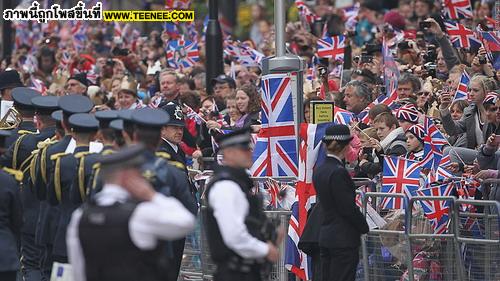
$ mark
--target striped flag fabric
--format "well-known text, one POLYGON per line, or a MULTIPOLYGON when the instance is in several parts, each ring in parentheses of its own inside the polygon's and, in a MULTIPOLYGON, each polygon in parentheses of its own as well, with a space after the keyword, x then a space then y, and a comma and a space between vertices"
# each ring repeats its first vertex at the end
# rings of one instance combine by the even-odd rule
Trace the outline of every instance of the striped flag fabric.
POLYGON ((166 53, 167 60, 170 67, 182 69, 192 67, 199 61, 199 52, 198 45, 196 41, 189 41, 184 39, 184 36, 181 36, 181 38, 176 40, 169 40, 166 53))
POLYGON ((334 106, 334 123, 338 124, 349 125, 355 118, 353 113, 349 111, 336 106, 334 106))
POLYGON ((424 159, 420 162, 424 168, 428 168, 436 172, 443 157, 443 151, 445 146, 450 144, 436 125, 434 123, 430 117, 425 116, 423 125, 425 134, 424 141, 424 159))
POLYGON ((374 107, 375 105, 380 104, 384 104, 388 106, 392 110, 396 110, 399 106, 400 105, 396 102, 398 99, 396 90, 395 92, 394 90, 390 96, 382 95, 380 95, 376 100, 371 103, 355 117, 360 121, 365 124, 369 124, 369 116, 368 114, 370 109, 374 107))
POLYGON ((337 36, 327 37, 320 39, 318 39, 317 44, 317 51, 316 53, 319 58, 328 58, 334 61, 344 61, 345 38, 342 34, 337 36))
POLYGON ((468 100, 468 88, 470 81, 470 77, 466 70, 464 70, 461 76, 460 81, 452 101, 452 103, 459 100, 468 100))
POLYGON ((259 132, 255 146, 253 156, 253 165, 250 172, 254 176, 297 176, 298 172, 297 161, 297 145, 294 109, 292 95, 291 75, 285 74, 271 74, 262 76, 261 89, 262 98, 261 101, 262 108, 261 112, 262 126, 259 132))
MULTIPOLYGON (((448 228, 448 224, 450 220, 450 205, 451 205, 449 200, 420 200, 420 204, 424 212, 424 216, 430 221, 432 226, 434 230, 434 234, 442 234, 446 232, 448 228)), ((416 191, 417 195, 422 196, 450 196, 455 187, 455 182, 449 182, 441 185, 419 190, 416 191)))
POLYGON ((500 31, 483 31, 478 25, 477 32, 478 36, 482 42, 487 54, 487 57, 493 66, 496 71, 500 70, 500 31))
POLYGON ((242 65, 247 66, 260 66, 261 61, 264 57, 264 55, 251 47, 248 44, 237 41, 225 40, 225 46, 224 53, 230 56, 242 65))
POLYGON ((299 168, 298 181, 296 187, 296 200, 292 206, 292 212, 289 224, 288 235, 286 239, 285 256, 285 267, 292 272, 298 277, 304 280, 312 280, 311 259, 298 248, 298 243, 304 229, 307 219, 308 212, 313 204, 316 202, 316 193, 313 185, 312 178, 313 170, 315 166, 320 164, 324 157, 322 142, 321 141, 325 133, 325 129, 334 123, 309 124, 303 122, 300 127, 300 136, 301 142, 299 150, 299 168))
POLYGON ((358 17, 360 6, 359 2, 358 4, 357 2, 354 6, 345 8, 343 10, 343 17, 345 24, 345 26, 346 30, 350 31, 354 31, 358 22, 358 17))
POLYGON ((306 24, 306 26, 310 27, 314 22, 316 20, 320 19, 305 3, 304 1, 300 0, 295 0, 295 4, 297 8, 302 22, 306 24))
POLYGON ((442 5, 443 3, 443 13, 446 18, 455 20, 458 19, 466 19, 471 18, 473 17, 472 8, 470 0, 443 0, 442 5))
POLYGON ((476 38, 474 32, 470 29, 466 28, 464 25, 457 22, 446 21, 445 24, 446 30, 454 47, 459 48, 479 48, 481 44, 480 40, 476 38))
POLYGON ((393 96, 397 90, 398 82, 400 75, 399 70, 392 54, 389 48, 388 42, 383 37, 382 47, 383 65, 384 73, 384 77, 386 89, 386 95, 389 97, 393 96))
MULTIPOLYGON (((403 194, 407 197, 413 196, 420 185, 420 174, 421 170, 419 162, 395 156, 385 156, 384 158, 382 178, 382 185, 381 192, 386 193, 399 194, 403 194)), ((397 198, 385 197, 381 203, 382 209, 402 209, 406 207, 402 198, 397 198)))

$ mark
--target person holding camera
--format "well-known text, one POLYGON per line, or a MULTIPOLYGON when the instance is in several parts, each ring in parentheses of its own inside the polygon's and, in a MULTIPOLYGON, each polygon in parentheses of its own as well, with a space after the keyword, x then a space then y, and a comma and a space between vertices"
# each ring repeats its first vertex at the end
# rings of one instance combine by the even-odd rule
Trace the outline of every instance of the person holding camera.
POLYGON ((364 217, 355 203, 355 185, 344 165, 344 156, 353 137, 347 125, 332 125, 326 129, 323 141, 327 150, 327 156, 323 164, 316 168, 313 173, 313 183, 316 189, 324 215, 322 219, 319 239, 322 281, 354 281, 359 258, 360 235, 368 233, 369 228, 364 217))

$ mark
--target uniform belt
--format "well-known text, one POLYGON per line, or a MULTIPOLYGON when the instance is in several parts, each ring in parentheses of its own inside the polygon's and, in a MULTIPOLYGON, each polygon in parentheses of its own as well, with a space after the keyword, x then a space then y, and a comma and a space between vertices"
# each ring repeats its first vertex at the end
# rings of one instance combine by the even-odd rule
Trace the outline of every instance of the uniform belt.
POLYGON ((254 270, 256 265, 260 264, 257 260, 253 259, 244 259, 240 257, 232 256, 224 262, 221 265, 231 270, 244 273, 248 273, 254 270))

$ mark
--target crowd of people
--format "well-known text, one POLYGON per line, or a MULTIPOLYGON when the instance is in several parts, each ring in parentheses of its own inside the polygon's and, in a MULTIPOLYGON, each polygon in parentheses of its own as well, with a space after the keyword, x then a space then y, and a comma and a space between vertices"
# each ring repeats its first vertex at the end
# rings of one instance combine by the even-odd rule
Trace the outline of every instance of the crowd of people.
MULTIPOLYGON (((258 59, 249 60, 232 51, 236 46, 263 57, 273 55, 274 31, 260 4, 253 4, 252 15, 255 20, 248 33, 248 40, 240 42, 224 32, 224 72, 206 83, 206 57, 204 28, 199 16, 194 24, 177 24, 174 31, 165 25, 146 34, 128 25, 88 22, 80 24, 66 22, 30 23, 15 22, 15 46, 10 56, 1 58, 0 85, 3 118, 0 125, 2 179, 0 214, 6 214, 6 221, 0 220, 0 229, 8 226, 8 233, 0 232, 2 252, 9 253, 0 257, 0 280, 14 280, 20 268, 25 280, 49 280, 53 262, 64 263, 96 257, 93 270, 73 266, 80 280, 103 280, 100 270, 121 257, 118 252, 108 260, 91 246, 91 239, 100 240, 99 245, 110 253, 121 243, 130 243, 129 255, 117 270, 105 273, 129 279, 148 270, 154 261, 148 257, 136 272, 128 271, 126 263, 158 248, 157 240, 168 239, 168 280, 176 280, 179 272, 185 235, 193 229, 200 195, 188 177, 188 169, 218 169, 215 159, 219 151, 235 166, 221 170, 209 190, 213 190, 209 230, 218 244, 225 245, 217 257, 219 264, 229 257, 237 257, 233 264, 223 264, 218 280, 257 280, 251 264, 251 277, 231 275, 230 266, 243 267, 245 258, 277 260, 276 246, 249 238, 245 229, 238 233, 223 228, 242 227, 244 213, 256 211, 247 181, 227 175, 228 170, 250 168, 252 163, 247 161, 252 147, 242 129, 258 135, 262 126, 260 85, 262 72, 258 59), (116 229, 99 227, 96 215, 104 212, 117 226, 132 213, 149 223, 130 222, 128 241, 113 241, 116 229), (197 53, 188 66, 179 61, 190 55, 177 50, 174 64, 168 52, 170 42, 182 37, 196 43, 197 53), (123 190, 115 187, 120 186, 134 198, 148 203, 134 210, 125 204, 122 208, 127 217, 105 212, 105 207, 123 201, 123 190), (218 190, 225 190, 227 181, 234 181, 243 191, 216 195, 218 190), (164 218, 155 216, 155 211, 173 207, 179 211, 164 218), (243 204, 244 210, 221 203, 224 198, 243 204), (77 209, 88 200, 97 201, 93 209, 77 209), (149 171, 146 185, 137 168, 149 171), (221 219, 239 221, 234 226, 221 224, 221 219), (107 238, 102 240, 93 235, 105 232, 107 238), (75 230, 83 222, 85 230, 75 230), (21 252, 16 251, 19 239, 21 252)), ((335 101, 335 115, 345 113, 349 118, 338 122, 349 127, 349 143, 325 141, 335 154, 334 166, 348 164, 350 176, 380 180, 385 156, 396 156, 415 161, 424 161, 426 141, 430 135, 427 119, 432 120, 446 140, 440 153, 451 158, 446 169, 457 178, 466 175, 476 180, 498 179, 500 132, 500 85, 498 17, 494 1, 472 1, 469 12, 455 20, 451 13, 460 13, 438 1, 418 0, 382 1, 366 0, 341 8, 329 0, 317 0, 308 6, 301 0, 289 6, 289 17, 300 19, 286 24, 287 51, 301 57, 308 66, 303 75, 304 122, 309 123, 312 103, 317 100, 335 101), (342 57, 319 55, 318 39, 343 37, 342 57), (458 40, 449 24, 450 20, 472 32, 458 40), (497 37, 496 44, 480 38, 485 31, 497 37)), ((475 199, 500 201, 500 188, 492 184, 482 186, 475 194, 475 199)), ((325 186, 315 187, 326 202, 338 202, 325 186)), ((337 265, 329 267, 330 257, 323 262, 331 271, 323 271, 323 280, 331 280, 337 265)), ((422 189, 431 173, 423 171, 422 189)), ((345 215, 329 208, 325 210, 341 218, 345 215)), ((339 245, 327 244, 325 253, 339 245)), ((365 225, 361 225, 359 233, 366 232, 365 225)), ((352 252, 348 258, 358 259, 352 252)))

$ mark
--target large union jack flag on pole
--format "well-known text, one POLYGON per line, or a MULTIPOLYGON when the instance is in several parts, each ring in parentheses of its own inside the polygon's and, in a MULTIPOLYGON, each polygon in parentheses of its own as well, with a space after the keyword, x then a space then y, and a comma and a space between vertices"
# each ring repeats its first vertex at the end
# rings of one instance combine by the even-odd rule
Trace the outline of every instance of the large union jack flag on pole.
POLYGON ((257 137, 253 157, 254 163, 251 169, 252 176, 297 176, 298 172, 297 163, 297 146, 294 109, 292 95, 292 80, 290 75, 286 74, 269 74, 262 77, 262 109, 261 113, 262 127, 257 137))
POLYGON ((188 68, 194 66, 199 60, 199 54, 198 45, 196 41, 189 41, 184 39, 184 35, 180 39, 174 40, 169 40, 166 53, 168 63, 170 67, 177 68, 188 68))
POLYGON ((443 12, 446 18, 451 19, 457 19, 472 18, 473 16, 470 0, 444 0, 443 3, 443 12))
MULTIPOLYGON (((421 200, 420 203, 424 212, 425 217, 430 221, 433 228, 435 234, 441 234, 446 232, 449 220, 450 204, 450 200, 421 200)), ((454 182, 444 184, 424 189, 417 190, 417 195, 422 196, 449 196, 453 190, 455 186, 454 182)))
POLYGON ((317 53, 318 57, 323 58, 327 58, 340 61, 343 61, 344 59, 345 37, 342 35, 337 35, 339 36, 326 37, 322 39, 318 39, 317 44, 317 53))
POLYGON ((454 47, 459 48, 479 48, 482 42, 476 38, 473 31, 467 28, 463 25, 459 23, 451 22, 447 21, 445 24, 446 30, 450 37, 452 43, 454 47))
MULTIPOLYGON (((383 166, 382 187, 381 192, 396 194, 403 194, 408 197, 411 197, 419 187, 420 183, 419 179, 421 170, 419 162, 395 156, 385 156, 383 166)), ((385 197, 381 204, 383 209, 400 209, 405 208, 403 198, 395 198, 385 197)))

